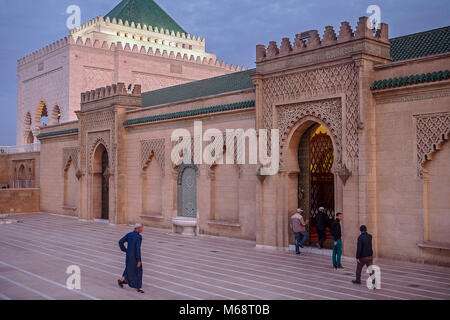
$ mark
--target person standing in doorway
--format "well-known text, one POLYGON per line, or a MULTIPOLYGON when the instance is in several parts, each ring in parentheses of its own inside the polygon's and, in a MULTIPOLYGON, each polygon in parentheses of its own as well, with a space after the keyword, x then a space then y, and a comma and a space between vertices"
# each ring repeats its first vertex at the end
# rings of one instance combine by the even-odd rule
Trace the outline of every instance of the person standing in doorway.
POLYGON ((361 284, 361 273, 365 264, 368 267, 372 265, 373 263, 372 237, 373 236, 367 233, 367 228, 364 224, 360 228, 361 235, 358 238, 356 255, 357 263, 356 276, 356 280, 351 280, 355 284, 361 284))
POLYGON ((122 252, 126 252, 126 267, 124 272, 122 278, 118 280, 118 284, 122 289, 124 284, 128 284, 132 288, 138 293, 145 293, 142 289, 142 283, 143 269, 141 255, 141 248, 142 238, 141 234, 144 228, 141 223, 136 223, 134 231, 129 233, 122 238, 119 242, 119 246, 122 252), (125 243, 127 243, 127 247, 125 247, 125 243))
POLYGON ((317 247, 321 249, 324 247, 324 243, 326 240, 326 228, 328 217, 326 213, 325 212, 325 208, 320 206, 318 214, 317 212, 315 219, 316 221, 316 227, 318 235, 319 241, 318 239, 317 247))
POLYGON ((341 226, 340 222, 343 218, 343 214, 339 212, 339 213, 336 214, 336 219, 332 222, 331 229, 332 239, 333 257, 332 259, 333 263, 333 267, 336 269, 343 269, 343 267, 341 263, 342 249, 342 237, 341 226))
POLYGON ((291 227, 294 233, 295 238, 295 242, 296 254, 300 255, 300 246, 302 249, 304 245, 309 238, 309 234, 307 230, 306 232, 306 227, 309 222, 308 220, 305 221, 302 215, 303 211, 302 209, 297 209, 296 213, 291 217, 291 227), (303 238, 300 240, 301 236, 303 238))

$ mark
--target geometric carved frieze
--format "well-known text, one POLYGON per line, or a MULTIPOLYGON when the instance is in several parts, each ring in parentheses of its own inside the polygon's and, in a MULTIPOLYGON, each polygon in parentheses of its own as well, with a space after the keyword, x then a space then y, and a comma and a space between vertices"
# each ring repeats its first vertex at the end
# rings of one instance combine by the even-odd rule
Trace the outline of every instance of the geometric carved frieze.
POLYGON ((98 129, 106 126, 108 127, 113 123, 114 119, 114 112, 109 110, 107 111, 97 112, 87 115, 83 116, 82 129, 84 131, 94 129, 98 129))
MULTIPOLYGON (((94 139, 90 136, 97 133, 89 133, 89 131, 94 130, 99 130, 103 129, 111 131, 111 136, 114 137, 114 112, 110 110, 106 110, 84 115, 81 117, 80 122, 81 146, 80 144, 81 156, 81 167, 84 168, 89 160, 87 158, 86 150, 89 156, 91 156, 91 141, 86 141, 86 135, 89 135, 89 139, 94 139)), ((108 144, 108 152, 111 158, 111 155, 109 145, 110 140, 108 136, 107 142, 108 144)))
POLYGON ((275 125, 273 122, 275 110, 277 105, 289 103, 289 101, 313 99, 327 96, 340 94, 344 96, 345 102, 345 119, 346 125, 342 134, 345 134, 346 140, 345 150, 347 158, 350 162, 355 162, 358 157, 358 125, 360 120, 359 107, 358 68, 355 63, 348 63, 340 65, 316 69, 314 70, 282 75, 264 79, 262 83, 263 104, 262 117, 265 128, 270 129, 275 125))
MULTIPOLYGON (((280 137, 280 154, 282 155, 285 148, 288 148, 285 141, 290 130, 298 121, 305 117, 310 116, 316 117, 326 124, 330 131, 329 134, 332 136, 337 148, 335 158, 337 168, 341 168, 342 160, 342 106, 340 98, 330 99, 290 104, 277 107, 278 117, 278 126, 280 137)), ((280 158, 280 166, 283 167, 282 156, 280 158)))
POLYGON ((153 139, 151 140, 141 141, 141 168, 143 169, 147 167, 149 163, 154 157, 158 163, 161 169, 163 177, 165 173, 165 139, 153 139))
POLYGON ((449 139, 450 131, 450 112, 440 112, 436 113, 413 115, 416 120, 417 144, 417 159, 418 173, 419 177, 423 178, 423 166, 425 162, 430 160, 433 153, 438 151, 440 144, 449 139))

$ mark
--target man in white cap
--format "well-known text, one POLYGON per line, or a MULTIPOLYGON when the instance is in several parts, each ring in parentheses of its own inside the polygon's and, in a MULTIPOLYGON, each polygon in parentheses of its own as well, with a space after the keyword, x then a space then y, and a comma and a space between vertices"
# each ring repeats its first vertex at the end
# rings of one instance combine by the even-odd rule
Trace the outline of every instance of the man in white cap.
POLYGON ((295 242, 296 254, 300 255, 300 251, 299 247, 303 248, 304 243, 305 244, 309 237, 309 233, 306 231, 306 227, 309 222, 307 219, 306 222, 305 222, 302 216, 303 210, 301 209, 297 209, 296 213, 291 217, 291 227, 294 233, 295 238, 295 242), (304 237, 300 240, 301 235, 302 236, 304 237))
POLYGON ((122 238, 119 242, 119 246, 122 251, 126 253, 126 267, 122 277, 118 282, 119 285, 122 289, 124 284, 128 284, 132 288, 134 288, 137 293, 145 293, 142 289, 142 281, 143 271, 141 255, 141 248, 142 238, 141 234, 144 228, 142 223, 136 223, 134 227, 134 231, 129 233, 122 238), (125 247, 124 243, 127 243, 127 247, 125 247))

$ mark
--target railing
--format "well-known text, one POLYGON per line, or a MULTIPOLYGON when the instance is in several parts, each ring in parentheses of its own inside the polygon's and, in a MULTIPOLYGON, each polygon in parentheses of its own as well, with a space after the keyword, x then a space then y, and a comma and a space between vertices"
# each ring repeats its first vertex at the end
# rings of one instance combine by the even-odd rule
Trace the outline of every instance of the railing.
POLYGON ((39 152, 40 150, 40 143, 33 143, 35 144, 31 144, 16 146, 0 146, 0 154, 13 154, 22 153, 39 152))
POLYGON ((12 189, 23 189, 34 188, 34 180, 14 180, 13 182, 12 189))

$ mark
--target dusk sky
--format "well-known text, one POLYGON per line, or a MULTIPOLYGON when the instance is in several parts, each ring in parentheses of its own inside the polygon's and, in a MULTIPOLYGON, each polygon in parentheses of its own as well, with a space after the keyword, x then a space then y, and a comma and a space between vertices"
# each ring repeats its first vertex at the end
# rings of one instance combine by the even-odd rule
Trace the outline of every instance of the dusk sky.
MULTIPOLYGON (((229 63, 254 67, 256 44, 266 44, 273 39, 279 43, 283 37, 294 38, 295 34, 316 28, 322 35, 325 26, 332 25, 338 32, 341 21, 349 21, 354 29, 359 16, 366 15, 368 5, 378 5, 381 9, 382 21, 389 24, 390 38, 450 25, 450 0, 385 0, 381 1, 353 0, 338 1, 334 0, 307 1, 293 0, 228 0, 224 1, 198 0, 181 1, 177 0, 157 0, 158 4, 189 33, 206 37, 207 51, 216 54, 218 58, 229 63)), ((26 55, 68 35, 66 10, 69 5, 77 5, 81 8, 82 22, 109 12, 121 0, 0 0, 0 38, 1 42, 0 59, 0 145, 14 145, 16 133, 17 85, 17 60, 26 55)))

